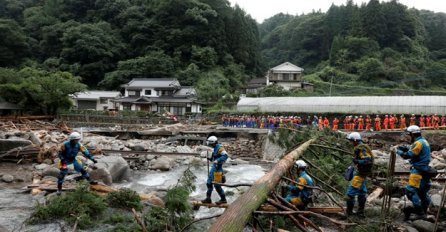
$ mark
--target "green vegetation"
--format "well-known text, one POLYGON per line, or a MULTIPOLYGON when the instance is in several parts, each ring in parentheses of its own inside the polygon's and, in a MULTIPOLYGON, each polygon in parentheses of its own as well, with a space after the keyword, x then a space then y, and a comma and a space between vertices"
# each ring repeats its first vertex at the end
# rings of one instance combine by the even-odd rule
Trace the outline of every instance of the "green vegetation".
POLYGON ((106 199, 108 203, 108 205, 112 207, 125 209, 130 210, 133 208, 138 211, 141 211, 143 207, 139 194, 134 191, 130 189, 120 189, 119 191, 108 194, 106 199))
POLYGON ((165 231, 179 231, 193 220, 193 212, 189 200, 189 194, 195 190, 195 176, 188 167, 184 172, 182 177, 174 187, 168 190, 164 200, 166 207, 162 208, 153 206, 145 207, 141 202, 139 195, 132 190, 126 189, 111 193, 105 198, 89 191, 89 185, 81 182, 74 192, 68 192, 61 196, 53 198, 47 205, 37 205, 28 222, 32 224, 48 223, 58 219, 62 219, 72 225, 77 221, 79 228, 91 228, 98 224, 107 224, 113 227, 108 230, 111 232, 141 231, 140 225, 136 222, 130 209, 134 208, 142 213, 142 219, 146 227, 152 232, 165 231))
POLYGON ((53 199, 46 205, 39 205, 32 214, 29 222, 33 224, 49 222, 55 219, 62 219, 70 224, 74 224, 77 220, 79 228, 86 228, 95 224, 94 221, 102 215, 107 206, 103 198, 89 191, 89 185, 85 183, 81 183, 75 191, 53 199))
MULTIPOLYGON (((262 55, 269 68, 287 60, 305 68, 307 75, 305 79, 314 84, 316 91, 312 95, 329 95, 330 82, 333 82, 331 95, 397 95, 446 94, 445 87, 446 60, 444 54, 446 46, 444 38, 446 31, 446 15, 422 10, 410 9, 396 1, 382 2, 371 0, 366 4, 359 6, 355 5, 352 0, 347 0, 345 5, 338 6, 332 5, 327 13, 316 12, 305 15, 295 16, 279 14, 267 20, 259 26, 262 44, 262 55), (432 89, 437 92, 431 94, 432 89)), ((308 95, 308 93, 282 92, 278 93, 295 96, 308 95)))

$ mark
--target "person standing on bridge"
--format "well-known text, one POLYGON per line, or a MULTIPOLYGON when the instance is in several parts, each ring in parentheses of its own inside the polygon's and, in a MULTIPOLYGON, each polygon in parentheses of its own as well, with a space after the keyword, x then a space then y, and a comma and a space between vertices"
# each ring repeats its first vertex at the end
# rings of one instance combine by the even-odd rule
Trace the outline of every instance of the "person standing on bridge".
POLYGON ((352 161, 355 166, 355 168, 352 180, 351 180, 347 190, 347 212, 347 217, 353 215, 353 210, 355 203, 355 196, 358 200, 358 210, 356 214, 361 217, 365 217, 364 212, 366 200, 367 191, 366 182, 366 177, 371 174, 372 169, 374 160, 373 155, 369 146, 362 141, 361 135, 357 132, 351 132, 347 137, 351 142, 354 147, 353 157, 352 161))
POLYGON ((207 188, 206 197, 201 203, 212 203, 211 197, 214 186, 221 199, 215 204, 223 204, 227 203, 224 191, 220 185, 213 183, 224 183, 223 163, 228 159, 228 155, 224 148, 222 144, 218 143, 218 140, 216 136, 210 136, 207 140, 207 145, 214 149, 211 157, 207 157, 210 162, 213 162, 210 172, 208 175, 207 183, 206 184, 207 188))
POLYGON ((90 177, 88 173, 84 168, 79 160, 76 159, 77 154, 80 152, 86 157, 92 161, 92 162, 97 163, 93 156, 89 152, 83 145, 79 143, 81 136, 78 132, 72 132, 69 136, 67 141, 60 145, 59 152, 58 156, 60 160, 59 165, 60 172, 59 172, 57 184, 57 194, 60 195, 62 191, 62 186, 64 179, 68 172, 68 165, 73 164, 75 170, 81 173, 83 178, 90 182, 90 177))
POLYGON ((286 200, 297 207, 301 210, 305 210, 305 209, 312 199, 312 189, 308 187, 313 187, 314 183, 312 179, 306 172, 307 164, 302 160, 297 160, 293 166, 297 169, 298 177, 297 182, 297 186, 293 185, 287 185, 288 194, 286 200))
POLYGON ((404 115, 401 115, 400 120, 400 129, 404 131, 406 128, 406 119, 404 115))
POLYGON ((431 186, 431 174, 436 172, 429 166, 431 159, 431 153, 430 146, 426 139, 422 137, 421 130, 418 126, 414 125, 407 128, 406 133, 410 136, 412 145, 410 147, 404 146, 399 146, 396 153, 404 159, 410 159, 410 163, 412 166, 410 170, 409 181, 406 187, 406 195, 413 205, 403 209, 405 216, 405 220, 409 220, 412 213, 416 214, 418 218, 424 218, 431 201, 428 192, 431 186))
POLYGON ((416 119, 415 114, 412 114, 410 120, 410 126, 415 125, 416 125, 416 119))
POLYGON ((379 115, 376 115, 374 122, 375 120, 375 130, 377 131, 381 131, 381 117, 380 119, 379 115))

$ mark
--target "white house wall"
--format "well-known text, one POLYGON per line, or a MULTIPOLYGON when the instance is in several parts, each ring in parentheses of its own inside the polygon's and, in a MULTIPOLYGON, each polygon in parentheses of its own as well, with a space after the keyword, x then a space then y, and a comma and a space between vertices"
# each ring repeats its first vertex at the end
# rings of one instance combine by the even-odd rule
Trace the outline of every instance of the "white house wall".
POLYGON ((360 114, 364 113, 377 114, 387 113, 402 114, 431 114, 446 115, 446 96, 366 96, 362 97, 280 97, 258 98, 241 98, 237 105, 237 110, 244 112, 254 111, 265 112, 301 112, 324 113, 345 113, 360 114))

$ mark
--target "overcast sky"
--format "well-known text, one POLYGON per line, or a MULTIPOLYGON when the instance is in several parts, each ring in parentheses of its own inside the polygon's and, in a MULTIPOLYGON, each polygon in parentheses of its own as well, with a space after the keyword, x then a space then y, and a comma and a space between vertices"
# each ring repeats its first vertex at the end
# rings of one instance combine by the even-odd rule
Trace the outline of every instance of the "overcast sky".
MULTIPOLYGON (((341 5, 346 3, 346 0, 229 0, 233 7, 236 3, 255 19, 260 23, 265 19, 281 12, 293 15, 311 12, 313 10, 322 10, 322 12, 326 12, 333 2, 336 5, 341 5)), ((446 1, 442 0, 399 0, 399 2, 409 7, 409 8, 414 7, 418 9, 425 9, 437 12, 446 12, 446 1)), ((355 0, 353 1, 359 5, 363 2, 368 2, 368 0, 355 0)))

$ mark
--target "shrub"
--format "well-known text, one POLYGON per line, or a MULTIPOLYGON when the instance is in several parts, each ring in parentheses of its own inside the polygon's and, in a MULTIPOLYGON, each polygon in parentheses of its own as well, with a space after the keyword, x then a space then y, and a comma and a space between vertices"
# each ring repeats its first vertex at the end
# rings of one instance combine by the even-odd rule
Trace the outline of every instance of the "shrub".
POLYGON ((106 199, 109 205, 110 206, 116 208, 121 208, 125 209, 130 210, 133 208, 138 211, 141 211, 143 207, 140 197, 135 191, 128 189, 120 189, 119 191, 110 193, 107 197, 106 199))
POLYGON ((88 184, 81 182, 74 192, 69 192, 62 196, 58 197, 51 201, 50 201, 48 205, 37 205, 28 222, 32 224, 43 223, 58 219, 62 219, 70 224, 74 224, 77 219, 79 228, 85 228, 94 225, 93 219, 98 217, 107 207, 107 206, 103 198, 88 190, 88 184))

